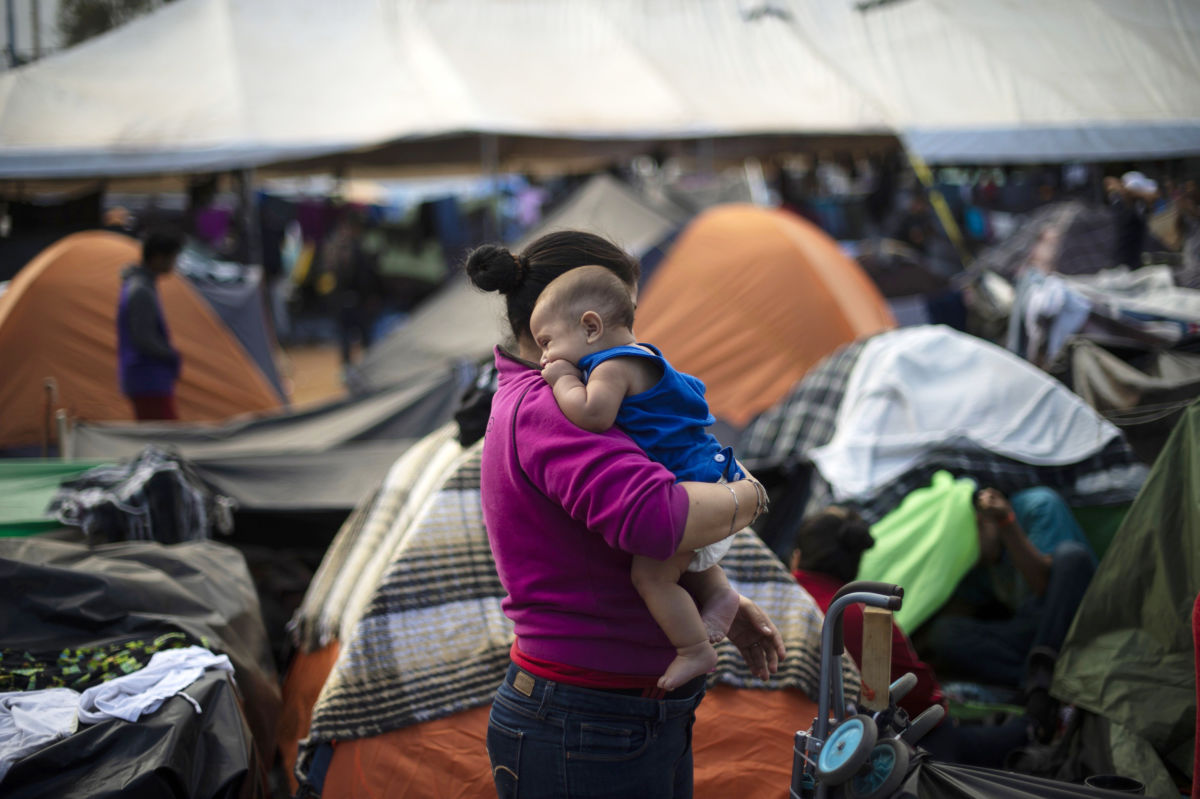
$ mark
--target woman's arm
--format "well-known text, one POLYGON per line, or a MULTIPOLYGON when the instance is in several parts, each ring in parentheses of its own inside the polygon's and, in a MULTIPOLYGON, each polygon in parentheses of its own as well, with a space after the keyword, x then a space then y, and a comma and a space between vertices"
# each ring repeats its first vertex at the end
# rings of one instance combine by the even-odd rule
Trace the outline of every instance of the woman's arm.
POLYGON ((729 483, 719 484, 695 482, 683 482, 679 484, 687 491, 689 500, 687 520, 677 554, 697 549, 721 540, 752 523, 758 512, 760 490, 752 479, 744 479, 729 483))

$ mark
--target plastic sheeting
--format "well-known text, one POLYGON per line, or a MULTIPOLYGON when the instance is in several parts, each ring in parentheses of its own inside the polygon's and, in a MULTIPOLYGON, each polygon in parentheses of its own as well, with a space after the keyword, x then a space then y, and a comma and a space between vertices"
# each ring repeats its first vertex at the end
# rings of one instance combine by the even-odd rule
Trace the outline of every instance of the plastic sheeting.
POLYGON ((1062 699, 1107 718, 1113 725, 1113 761, 1121 768, 1121 752, 1144 751, 1149 755, 1132 758, 1122 771, 1150 786, 1149 795, 1167 795, 1162 789, 1172 783, 1152 752, 1184 773, 1192 772, 1196 714, 1195 669, 1190 613, 1200 589, 1200 403, 1193 403, 1180 421, 1100 565, 1081 604, 1058 661, 1052 692, 1062 699))
POLYGON ((34 799, 51 796, 61 799, 95 799, 109 796, 124 799, 247 799, 266 796, 261 759, 240 706, 237 687, 226 672, 209 672, 186 690, 205 711, 197 715, 194 706, 182 697, 172 697, 156 712, 133 723, 117 719, 81 727, 77 733, 16 762, 0 786, 6 799, 34 799))
POLYGON ((1025 361, 989 343, 942 326, 906 328, 868 340, 847 385, 847 399, 839 406, 837 430, 830 442, 809 453, 839 500, 867 495, 905 473, 922 453, 937 447, 955 446, 969 451, 990 452, 1025 463, 1039 466, 1071 464, 1094 455, 1121 433, 1075 395, 1025 361))
POLYGON ((239 511, 276 512, 350 511, 377 485, 393 463, 411 443, 450 419, 464 385, 464 374, 445 367, 414 378, 404 385, 294 413, 229 422, 223 425, 78 425, 74 431, 74 452, 81 457, 117 459, 132 457, 150 442, 179 451, 217 491, 236 500, 239 511))
MULTIPOLYGON (((261 752, 273 751, 280 698, 278 680, 260 613, 257 594, 242 555, 233 548, 210 541, 165 546, 147 542, 128 542, 95 547, 44 538, 0 539, 0 584, 21 589, 0 592, 0 646, 37 653, 159 636, 164 632, 181 631, 230 657, 245 704, 246 717, 261 752)), ((183 702, 189 713, 195 713, 191 705, 183 702)))

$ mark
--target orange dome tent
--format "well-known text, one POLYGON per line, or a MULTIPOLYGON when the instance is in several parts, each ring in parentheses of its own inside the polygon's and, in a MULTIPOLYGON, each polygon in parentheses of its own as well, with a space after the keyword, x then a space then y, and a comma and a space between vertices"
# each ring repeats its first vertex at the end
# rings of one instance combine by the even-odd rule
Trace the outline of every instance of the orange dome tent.
POLYGON ((712 413, 739 427, 779 400, 819 360, 847 342, 897 326, 883 297, 862 269, 817 227, 790 212, 747 205, 724 205, 701 214, 685 229, 639 298, 636 327, 638 339, 657 345, 676 368, 703 379, 712 413))
MULTIPOLYGON (((140 245, 132 239, 115 233, 95 231, 70 235, 44 250, 18 273, 0 300, 0 450, 35 445, 42 441, 47 418, 45 379, 53 378, 58 388, 54 409, 65 408, 72 417, 90 420, 132 420, 132 408, 119 389, 116 347, 116 315, 122 269, 140 259, 140 245)), ((173 275, 159 280, 159 292, 172 342, 182 355, 181 379, 177 385, 177 404, 181 419, 191 421, 215 421, 246 412, 280 408, 280 400, 266 377, 209 305, 181 276, 173 275)))

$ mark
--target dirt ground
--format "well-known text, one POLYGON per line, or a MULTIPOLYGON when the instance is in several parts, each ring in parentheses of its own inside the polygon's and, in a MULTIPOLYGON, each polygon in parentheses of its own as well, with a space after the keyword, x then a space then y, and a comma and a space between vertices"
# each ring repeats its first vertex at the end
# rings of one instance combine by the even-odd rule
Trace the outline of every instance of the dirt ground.
POLYGON ((346 393, 342 380, 342 371, 338 346, 334 344, 320 345, 298 345, 285 348, 278 353, 277 361, 286 386, 288 387, 293 407, 301 407, 343 397, 346 393))

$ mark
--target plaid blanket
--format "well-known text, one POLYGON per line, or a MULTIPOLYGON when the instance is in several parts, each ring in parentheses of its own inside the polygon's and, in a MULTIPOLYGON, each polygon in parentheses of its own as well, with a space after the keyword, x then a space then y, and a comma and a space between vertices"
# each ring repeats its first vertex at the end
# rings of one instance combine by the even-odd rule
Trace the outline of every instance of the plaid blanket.
MULTIPOLYGON (((1073 506, 1106 505, 1132 501, 1148 473, 1122 435, 1080 462, 1059 466, 1035 466, 988 452, 947 447, 930 448, 910 469, 866 496, 845 504, 855 507, 869 522, 877 521, 896 507, 911 491, 928 485, 935 471, 946 470, 958 477, 970 477, 984 485, 992 485, 1008 493, 1039 485, 1055 488, 1073 506)), ((846 345, 819 363, 776 405, 751 421, 736 446, 751 471, 781 469, 795 482, 785 489, 806 498, 783 524, 792 532, 800 520, 834 502, 832 487, 809 460, 810 451, 831 441, 851 373, 858 365, 866 340, 846 345)), ((783 505, 772 498, 777 508, 783 505)))
MULTIPOLYGON (((302 743, 296 774, 303 783, 314 749, 323 742, 368 737, 489 703, 504 674, 513 637, 512 626, 499 607, 504 592, 497 577, 483 522, 479 488, 481 444, 465 451, 435 492, 415 501, 421 505, 398 538, 385 573, 374 587, 368 605, 343 643, 341 653, 314 709, 309 738, 302 743)), ((709 681, 754 688, 797 688, 815 697, 819 676, 819 647, 822 612, 753 532, 742 531, 722 563, 734 588, 758 603, 779 627, 789 654, 769 686, 751 676, 734 647, 726 641, 718 646, 719 664, 709 681)), ((846 656, 842 665, 847 697, 857 696, 860 682, 854 663, 846 656)), ((356 581, 359 575, 343 571, 338 580, 356 581)))

